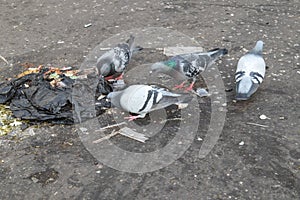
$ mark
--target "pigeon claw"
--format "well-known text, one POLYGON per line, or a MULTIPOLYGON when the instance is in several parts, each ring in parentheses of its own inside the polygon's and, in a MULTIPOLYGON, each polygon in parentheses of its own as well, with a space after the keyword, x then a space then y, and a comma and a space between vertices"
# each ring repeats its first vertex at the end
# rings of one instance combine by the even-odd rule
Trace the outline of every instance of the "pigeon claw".
POLYGON ((109 76, 107 77, 103 78, 107 81, 114 79, 113 76, 109 76))
POLYGON ((113 75, 105 77, 105 80, 108 81, 114 80, 114 81, 118 80, 122 80, 123 78, 123 72, 120 76, 116 77, 113 75))
POLYGON ((128 119, 128 121, 132 121, 141 117, 138 115, 136 116, 123 117, 125 118, 123 119, 128 119))
POLYGON ((194 83, 191 83, 190 86, 185 89, 185 91, 191 91, 193 89, 194 83))
POLYGON ((182 89, 184 87, 185 81, 183 82, 179 85, 177 85, 173 88, 174 90, 178 89, 182 89))
POLYGON ((122 80, 123 78, 123 72, 121 75, 115 78, 115 80, 122 80))

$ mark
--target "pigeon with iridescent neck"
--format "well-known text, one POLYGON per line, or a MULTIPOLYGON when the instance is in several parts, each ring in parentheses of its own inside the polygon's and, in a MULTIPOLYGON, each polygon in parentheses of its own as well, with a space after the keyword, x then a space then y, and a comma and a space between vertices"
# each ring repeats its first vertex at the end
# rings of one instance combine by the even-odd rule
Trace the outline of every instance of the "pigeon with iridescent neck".
POLYGON ((185 89, 188 91, 192 89, 194 84, 197 76, 208 68, 220 57, 228 53, 227 49, 221 49, 217 48, 206 52, 198 52, 178 55, 173 57, 166 61, 154 63, 150 68, 155 72, 159 72, 164 73, 173 77, 178 80, 183 81, 180 85, 176 86, 175 89, 182 88, 188 79, 192 79, 193 80, 189 87, 185 89))
POLYGON ((237 65, 237 69, 235 74, 236 86, 236 99, 239 100, 246 100, 250 98, 250 96, 254 94, 263 80, 265 75, 265 71, 266 65, 264 60, 262 56, 263 44, 265 44, 261 41, 257 41, 257 42, 254 48, 246 54, 240 58, 237 65))

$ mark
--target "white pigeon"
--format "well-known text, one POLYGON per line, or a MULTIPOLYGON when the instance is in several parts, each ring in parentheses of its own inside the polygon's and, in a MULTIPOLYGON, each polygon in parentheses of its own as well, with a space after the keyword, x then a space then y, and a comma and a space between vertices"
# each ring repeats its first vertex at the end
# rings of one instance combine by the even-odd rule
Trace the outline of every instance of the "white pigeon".
POLYGON ((264 60, 262 56, 263 45, 263 41, 259 40, 256 44, 254 48, 246 54, 240 58, 237 65, 237 69, 235 74, 236 86, 236 99, 239 100, 245 100, 249 99, 251 95, 255 93, 259 86, 262 82, 264 78, 266 65, 264 60))
POLYGON ((127 41, 128 42, 119 44, 115 47, 105 53, 100 57, 98 59, 96 65, 98 69, 100 75, 104 77, 107 80, 116 78, 121 79, 124 71, 126 68, 131 58, 133 53, 142 49, 141 47, 135 47, 134 43, 135 37, 131 35, 127 41))
POLYGON ((112 92, 108 94, 107 98, 111 100, 112 105, 128 112, 136 115, 134 116, 125 117, 125 119, 129 119, 129 121, 139 118, 144 118, 146 114, 152 111, 164 108, 169 106, 173 104, 188 103, 192 98, 192 96, 186 93, 184 94, 178 94, 167 91, 165 88, 160 88, 156 86, 150 85, 132 85, 121 91, 112 92))
POLYGON ((154 63, 150 68, 155 72, 159 72, 167 74, 173 77, 178 80, 185 80, 181 84, 175 87, 175 89, 183 88, 185 83, 189 79, 193 79, 193 80, 189 87, 185 89, 188 91, 192 89, 194 84, 197 76, 208 68, 220 57, 228 53, 228 49, 221 49, 217 48, 211 50, 207 52, 198 52, 178 55, 173 57, 166 61, 154 63))

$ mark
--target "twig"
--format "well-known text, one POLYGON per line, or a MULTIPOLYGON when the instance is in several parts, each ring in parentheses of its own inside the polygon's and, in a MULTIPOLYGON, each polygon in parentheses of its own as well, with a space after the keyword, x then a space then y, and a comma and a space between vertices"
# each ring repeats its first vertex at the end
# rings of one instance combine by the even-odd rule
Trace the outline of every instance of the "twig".
POLYGON ((137 132, 127 127, 125 127, 117 131, 116 130, 112 130, 114 131, 108 135, 105 136, 97 140, 96 140, 92 142, 96 144, 101 142, 107 140, 116 135, 119 134, 124 136, 135 140, 140 142, 145 143, 145 142, 148 138, 143 134, 137 132))
POLYGON ((114 131, 108 135, 105 136, 97 140, 96 140, 92 142, 96 144, 101 142, 103 142, 101 141, 107 140, 116 135, 120 133, 119 131, 112 130, 114 131))
POLYGON ((9 63, 4 57, 0 55, 0 57, 8 66, 9 63))
POLYGON ((160 122, 161 123, 163 123, 169 121, 181 121, 184 119, 182 118, 170 118, 172 119, 167 119, 160 122))
POLYGON ((125 125, 128 123, 124 122, 121 122, 121 123, 110 125, 107 126, 97 130, 94 130, 98 132, 101 131, 106 130, 107 129, 116 127, 121 125, 125 125))
POLYGON ((99 49, 101 50, 99 51, 106 51, 112 49, 109 47, 103 47, 99 49))
POLYGON ((260 126, 261 127, 268 128, 269 126, 255 123, 249 122, 248 122, 245 124, 251 125, 260 126))

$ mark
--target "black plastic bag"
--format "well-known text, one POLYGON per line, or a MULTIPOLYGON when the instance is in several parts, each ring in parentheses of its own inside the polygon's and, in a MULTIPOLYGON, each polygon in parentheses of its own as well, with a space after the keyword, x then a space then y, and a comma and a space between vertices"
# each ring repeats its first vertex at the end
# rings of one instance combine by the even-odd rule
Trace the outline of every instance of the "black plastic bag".
POLYGON ((39 121, 45 121, 53 123, 70 124, 81 122, 103 113, 106 108, 110 107, 110 103, 104 98, 99 101, 95 100, 102 94, 105 95, 112 91, 112 87, 108 82, 94 74, 88 74, 86 78, 74 80, 63 74, 59 75, 59 80, 63 83, 64 87, 53 87, 50 83, 51 80, 46 79, 44 75, 47 69, 44 69, 40 72, 26 75, 20 78, 14 79, 8 82, 0 84, 0 104, 9 104, 14 116, 18 118, 39 121))

